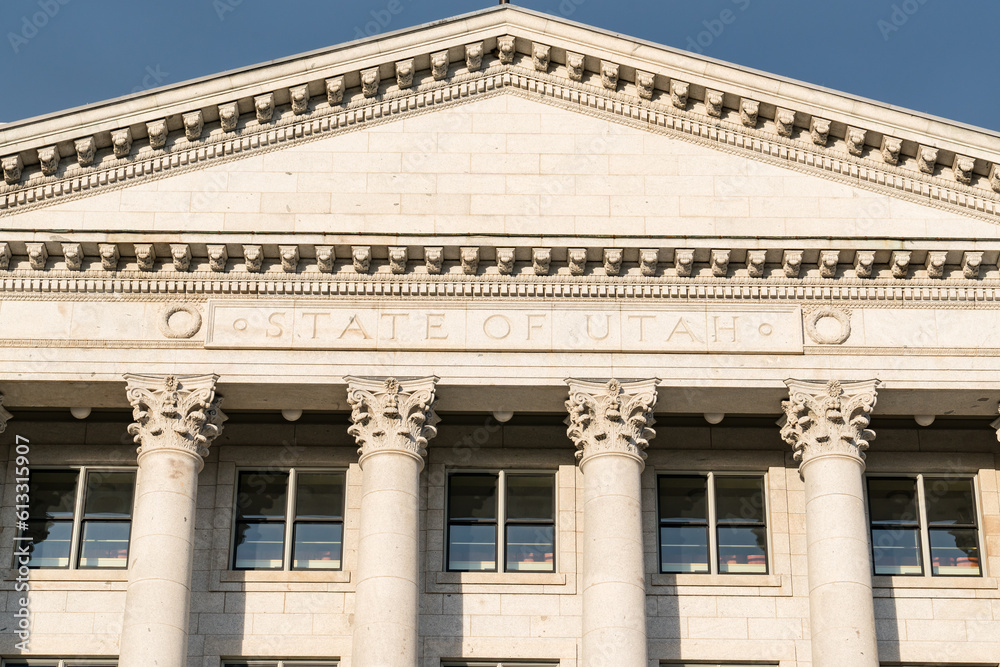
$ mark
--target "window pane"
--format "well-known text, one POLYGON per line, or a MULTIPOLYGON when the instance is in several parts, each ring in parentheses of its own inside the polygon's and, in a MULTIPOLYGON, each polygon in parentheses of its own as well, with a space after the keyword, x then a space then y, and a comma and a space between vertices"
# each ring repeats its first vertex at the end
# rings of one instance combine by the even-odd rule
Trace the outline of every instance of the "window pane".
POLYGON ((916 480, 912 478, 868 478, 869 509, 871 522, 875 524, 881 523, 908 524, 918 525, 919 521, 916 506, 916 480))
POLYGON ((293 556, 293 569, 341 569, 342 540, 342 523, 299 523, 294 526, 293 556))
POLYGON ((507 489, 507 520, 554 520, 554 475, 508 475, 506 479, 507 489))
POLYGON ((84 521, 82 529, 82 541, 80 555, 79 567, 84 568, 108 567, 115 568, 127 568, 130 530, 131 523, 126 521, 103 522, 99 521, 84 521))
POLYGON ((85 515, 89 517, 130 517, 132 510, 132 500, 135 476, 135 472, 114 472, 94 471, 88 473, 85 503, 85 515))
POLYGON ((489 474, 455 474, 449 478, 449 519, 454 520, 487 519, 495 520, 497 516, 497 475, 489 474))
POLYGON ((706 498, 707 478, 703 476, 661 476, 658 481, 659 489, 659 511, 661 520, 679 520, 683 519, 703 522, 707 522, 707 505, 706 498))
POLYGON ((72 521, 60 521, 28 520, 28 529, 21 535, 34 538, 28 547, 30 555, 29 567, 35 568, 44 567, 68 567, 69 563, 70 547, 72 531, 72 521))
POLYGON ((30 515, 35 518, 72 518, 75 504, 77 471, 43 471, 32 471, 30 475, 30 515))
POLYGON ((237 523, 237 528, 234 569, 280 569, 283 564, 283 554, 284 522, 279 522, 269 523, 237 523))
POLYGON ((454 525, 449 527, 449 570, 476 571, 492 571, 496 569, 496 525, 454 525))
POLYGON ((917 528, 888 527, 884 528, 872 527, 872 536, 874 569, 876 575, 907 575, 922 574, 919 533, 917 528))
POLYGON ((709 569, 708 526, 661 526, 660 531, 661 565, 661 571, 665 573, 686 573, 690 572, 707 573, 709 569))
POLYGON ((927 520, 929 525, 942 525, 961 524, 974 526, 977 522, 973 494, 972 479, 965 479, 924 478, 924 491, 926 503, 927 520))
POLYGON ((764 501, 763 478, 759 477, 741 477, 715 476, 716 514, 718 523, 736 523, 745 522, 764 523, 764 501))
POLYGON ((249 472, 240 472, 239 481, 239 490, 237 501, 240 518, 255 518, 284 517, 286 510, 286 497, 288 473, 264 472, 249 472))
POLYGON ((937 575, 968 576, 978 576, 980 572, 980 556, 976 529, 930 529, 929 536, 932 565, 932 574, 937 575))
POLYGON ((507 527, 506 566, 507 571, 539 571, 550 572, 554 571, 554 530, 553 526, 534 525, 524 526, 511 525, 507 527))
POLYGON ((763 527, 718 526, 718 541, 719 573, 743 573, 766 574, 767 570, 766 545, 766 531, 763 527))
POLYGON ((296 518, 343 518, 345 474, 341 473, 307 473, 296 475, 296 518))

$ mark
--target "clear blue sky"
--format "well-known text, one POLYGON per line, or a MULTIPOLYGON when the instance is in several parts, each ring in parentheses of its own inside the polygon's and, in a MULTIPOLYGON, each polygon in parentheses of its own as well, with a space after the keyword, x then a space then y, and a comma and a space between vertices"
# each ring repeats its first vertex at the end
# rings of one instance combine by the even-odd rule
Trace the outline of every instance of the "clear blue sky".
MULTIPOLYGON (((1000 25, 1000 1, 987 0, 513 0, 516 4, 631 36, 690 50, 695 48, 712 57, 979 126, 1000 130, 1000 100, 995 49, 1000 25)), ((0 0, 0 68, 4 83, 0 98, 0 121, 18 120, 328 46, 371 34, 399 29, 494 5, 493 0, 0 0)))

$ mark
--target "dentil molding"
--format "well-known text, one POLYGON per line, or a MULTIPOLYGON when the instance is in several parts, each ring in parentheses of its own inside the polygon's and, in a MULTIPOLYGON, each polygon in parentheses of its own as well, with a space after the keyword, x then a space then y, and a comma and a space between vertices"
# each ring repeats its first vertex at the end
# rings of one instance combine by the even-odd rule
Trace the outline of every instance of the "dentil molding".
POLYGON ((438 378, 434 376, 411 380, 361 378, 348 376, 344 378, 348 385, 348 401, 352 409, 352 423, 347 432, 354 436, 359 446, 359 464, 363 465, 366 458, 377 453, 394 452, 412 456, 423 466, 428 442, 437 432, 436 425, 440 420, 433 409, 436 385, 438 378))
POLYGON ((566 379, 569 389, 569 398, 565 404, 569 415, 566 420, 568 436, 577 448, 576 458, 582 468, 593 457, 608 455, 622 455, 632 457, 643 467, 649 442, 655 436, 653 410, 656 403, 658 378, 624 383, 612 378, 606 383, 573 379, 566 379))

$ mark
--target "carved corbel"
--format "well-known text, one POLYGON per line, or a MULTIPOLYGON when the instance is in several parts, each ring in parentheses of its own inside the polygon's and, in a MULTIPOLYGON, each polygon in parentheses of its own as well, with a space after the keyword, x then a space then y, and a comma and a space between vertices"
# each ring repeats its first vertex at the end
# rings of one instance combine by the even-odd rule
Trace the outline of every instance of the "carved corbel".
POLYGON ((752 278, 760 278, 764 276, 766 261, 766 250, 747 250, 747 264, 748 276, 752 278))
POLYGON ((848 127, 845 136, 845 141, 849 153, 856 156, 861 156, 864 150, 867 132, 863 129, 852 127, 848 127))
POLYGON ((498 36, 497 45, 497 54, 501 64, 508 65, 513 63, 515 54, 515 39, 513 35, 498 36))
POLYGON ((161 149, 165 147, 168 134, 168 129, 166 119, 159 119, 146 123, 147 134, 149 145, 151 149, 161 149))
POLYGON ((638 96, 643 99, 652 100, 655 84, 655 76, 653 73, 637 70, 635 80, 638 96))
POLYGON ((434 376, 410 380, 360 378, 348 376, 344 378, 348 386, 348 402, 352 409, 351 419, 352 423, 347 433, 354 437, 359 447, 359 463, 363 469, 366 460, 371 456, 381 454, 401 454, 413 457, 423 466, 428 441, 437 434, 436 425, 440 420, 434 411, 435 388, 438 378, 434 376))
POLYGON ((496 261, 499 272, 503 275, 511 275, 513 271, 515 256, 514 248, 496 248, 496 261))
POLYGON ((67 243, 62 243, 63 258, 67 269, 73 271, 78 271, 82 269, 84 255, 81 243, 67 243))
POLYGON ((875 260, 875 251, 869 250, 858 250, 855 255, 854 264, 855 275, 859 278, 871 278, 873 275, 873 271, 875 260))
POLYGON ((119 129, 111 132, 111 138, 113 153, 115 157, 121 159, 126 157, 130 154, 132 145, 132 139, 131 128, 125 128, 119 129))
POLYGON ((3 406, 4 396, 0 393, 0 433, 3 433, 5 431, 8 421, 12 420, 14 416, 3 406))
POLYGON ((674 265, 676 272, 679 277, 691 277, 694 264, 694 249, 675 249, 674 258, 674 265))
POLYGON ((478 42, 476 43, 465 45, 465 56, 466 66, 469 71, 477 71, 481 69, 484 52, 484 47, 483 42, 478 42))
POLYGON ((329 78, 325 80, 325 88, 328 104, 332 106, 340 105, 343 101, 345 90, 344 76, 338 76, 329 78))
POLYGON ((236 130, 238 123, 240 114, 238 104, 236 101, 218 105, 218 110, 221 128, 225 132, 232 132, 236 130))
POLYGON ((413 84, 414 68, 414 59, 411 58, 395 62, 395 71, 397 86, 401 89, 406 89, 411 88, 413 84))
POLYGON ((243 252, 246 271, 256 273, 261 272, 263 263, 263 250, 261 245, 255 244, 243 244, 243 252))
POLYGON ((170 244, 170 249, 173 266, 176 271, 185 272, 189 270, 192 257, 189 244, 183 243, 178 244, 170 244))
POLYGON ((623 250, 616 248, 606 248, 603 254, 603 263, 606 274, 610 276, 615 276, 620 275, 623 257, 623 250))
POLYGON ((781 136, 790 138, 794 130, 795 114, 793 110, 778 108, 775 114, 775 124, 777 133, 781 136))
POLYGON ((658 266, 659 250, 654 248, 652 249, 639 249, 639 261, 640 275, 647 277, 655 276, 657 271, 658 266))
POLYGON ((263 124, 271 121, 274 113, 274 98, 272 93, 268 93, 254 97, 254 106, 258 123, 263 124))
POLYGON ((659 379, 650 379, 624 383, 614 379, 606 383, 573 379, 566 379, 569 389, 569 397, 565 404, 568 412, 567 425, 567 435, 576 447, 575 457, 583 470, 589 461, 602 456, 625 456, 636 460, 643 468, 649 441, 655 437, 653 412, 657 399, 657 386, 659 379))
POLYGON ((153 245, 148 243, 143 243, 139 244, 134 244, 134 250, 139 271, 152 271, 155 263, 155 251, 153 245))
POLYGON ((532 58, 534 69, 541 72, 547 72, 550 64, 550 46, 541 44, 535 43, 532 46, 532 58))
POLYGON ((224 244, 212 244, 207 246, 208 259, 211 271, 216 272, 225 272, 229 258, 228 253, 228 247, 224 244))
POLYGON ((380 81, 380 68, 378 66, 360 71, 360 77, 362 88, 363 97, 370 98, 376 96, 378 92, 380 81))
POLYGON ((94 136, 89 136, 84 138, 75 140, 74 145, 78 164, 81 166, 90 166, 94 161, 96 154, 96 144, 94 136))
POLYGON ((585 56, 579 53, 567 52, 566 57, 566 61, 567 73, 570 79, 574 81, 582 81, 585 65, 585 56))
POLYGON ((782 260, 782 268, 784 273, 787 278, 798 278, 800 274, 802 263, 802 259, 803 251, 799 250, 784 250, 782 260))
POLYGON ((10 262, 12 255, 9 244, 8 242, 0 242, 0 270, 8 270, 10 267, 10 262))
POLYGON ((408 248, 405 246, 390 246, 388 249, 388 257, 391 274, 403 274, 406 270, 408 258, 408 248))
POLYGON ((222 397, 216 394, 217 375, 171 376, 125 374, 127 395, 133 410, 133 423, 127 428, 139 448, 139 456, 159 450, 177 450, 189 452, 203 458, 208 455, 211 444, 220 433, 227 418, 221 409, 222 397))
POLYGON ((724 103, 724 94, 722 91, 712 90, 708 89, 705 94, 705 99, 706 113, 710 116, 718 118, 721 117, 724 103))
POLYGON ((891 255, 890 266, 893 277, 897 279, 904 279, 907 275, 911 258, 911 251, 893 251, 891 255))
POLYGON ((201 137, 204 127, 204 117, 201 110, 197 110, 182 115, 182 120, 187 140, 191 142, 198 141, 201 137))
POLYGON ((60 160, 60 154, 57 146, 49 146, 38 149, 37 153, 41 170, 44 175, 52 175, 57 172, 60 160))
POLYGON ((282 270, 287 273, 297 273, 300 256, 298 245, 279 245, 279 256, 282 266, 282 270))
POLYGON ((925 266, 929 278, 941 278, 943 277, 947 259, 947 251, 928 251, 925 262, 925 266))
POLYGON ((318 245, 314 247, 318 270, 323 273, 332 273, 336 256, 334 246, 318 245))
POLYGON ((785 420, 780 431, 781 438, 794 449, 794 460, 800 462, 800 472, 811 460, 825 456, 851 456, 863 467, 866 451, 876 434, 868 428, 877 397, 878 380, 843 382, 836 381, 822 382, 789 379, 785 381, 789 389, 789 399, 782 402, 785 420))
POLYGON ((582 275, 586 272, 587 256, 587 252, 586 248, 569 248, 567 255, 568 264, 571 275, 582 275))
POLYGON ((996 192, 1000 192, 1000 165, 996 164, 992 164, 989 175, 989 180, 991 188, 996 192))
POLYGON ((432 77, 435 81, 446 79, 450 63, 449 51, 445 50, 439 52, 433 53, 430 58, 432 73, 432 77))
POLYGON ((371 259, 371 246, 352 246, 352 261, 354 269, 357 273, 368 273, 370 269, 371 259))
POLYGON ((613 91, 617 90, 619 77, 619 64, 607 61, 601 61, 601 68, 602 84, 605 89, 613 91))
POLYGON ((826 146, 828 142, 828 137, 831 123, 829 120, 815 117, 812 117, 810 124, 810 135, 814 144, 821 146, 826 146))
POLYGON ((978 251, 971 251, 963 253, 962 264, 963 276, 967 279, 978 279, 979 277, 983 253, 978 251))
POLYGON ((759 107, 759 101, 743 98, 740 104, 740 118, 743 125, 751 128, 756 127, 758 119, 759 107))
POLYGON ((301 85, 289 88, 289 94, 291 107, 294 114, 298 115, 307 112, 310 99, 308 84, 301 85))
POLYGON ((973 158, 956 154, 953 166, 954 177, 957 181, 964 184, 971 184, 975 162, 973 158))
POLYGON ((433 275, 441 274, 443 266, 443 247, 424 247, 424 256, 425 266, 428 274, 433 275))
POLYGON ((834 278, 837 272, 839 261, 839 251, 835 250, 821 250, 819 254, 818 266, 821 277, 826 278, 834 278))
POLYGON ((921 172, 929 174, 934 173, 939 152, 937 148, 926 146, 919 146, 917 153, 918 167, 921 172))
POLYGON ((29 262, 31 269, 38 271, 44 270, 48 259, 48 252, 47 248, 43 242, 28 242, 26 245, 29 262))
POLYGON ((460 258, 463 275, 477 275, 480 253, 479 246, 474 247, 462 247, 460 250, 460 258))
POLYGON ((116 271, 120 260, 120 254, 117 244, 111 243, 101 243, 98 248, 103 270, 112 271, 116 271))
POLYGON ((883 135, 880 149, 883 159, 887 164, 896 165, 899 159, 901 148, 901 139, 885 135, 883 135))
POLYGON ((550 270, 551 258, 551 248, 532 248, 532 264, 535 275, 548 275, 550 270))
POLYGON ((20 154, 5 157, 0 160, 0 167, 2 167, 4 180, 7 184, 17 184, 20 180, 23 167, 23 163, 20 154))
POLYGON ((725 277, 728 273, 729 263, 731 254, 730 250, 723 249, 711 250, 710 263, 713 275, 714 277, 725 277))
POLYGON ((688 101, 689 91, 689 84, 685 82, 674 80, 672 80, 670 85, 671 99, 673 106, 680 109, 686 109, 688 101))

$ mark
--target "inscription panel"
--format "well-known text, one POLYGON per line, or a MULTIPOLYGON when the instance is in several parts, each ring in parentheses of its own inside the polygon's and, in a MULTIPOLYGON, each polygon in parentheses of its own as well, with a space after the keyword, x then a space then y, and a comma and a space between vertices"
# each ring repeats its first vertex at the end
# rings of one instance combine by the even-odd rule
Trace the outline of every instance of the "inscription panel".
POLYGON ((737 307, 722 305, 562 305, 540 304, 495 305, 386 302, 375 304, 296 301, 216 302, 209 302, 206 348, 231 348, 355 350, 447 350, 744 353, 801 353, 803 348, 802 316, 799 306, 737 307))

